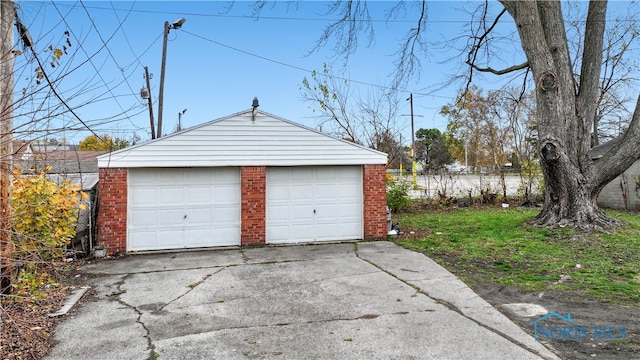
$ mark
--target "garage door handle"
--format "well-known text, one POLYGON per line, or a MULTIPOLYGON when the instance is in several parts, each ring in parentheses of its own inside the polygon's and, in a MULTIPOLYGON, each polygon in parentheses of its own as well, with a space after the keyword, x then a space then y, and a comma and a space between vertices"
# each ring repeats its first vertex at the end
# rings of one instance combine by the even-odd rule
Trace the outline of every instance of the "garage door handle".
POLYGON ((184 215, 183 219, 186 219, 187 217, 187 215, 184 215))
POLYGON ((314 208, 313 213, 316 214, 316 210, 314 208))

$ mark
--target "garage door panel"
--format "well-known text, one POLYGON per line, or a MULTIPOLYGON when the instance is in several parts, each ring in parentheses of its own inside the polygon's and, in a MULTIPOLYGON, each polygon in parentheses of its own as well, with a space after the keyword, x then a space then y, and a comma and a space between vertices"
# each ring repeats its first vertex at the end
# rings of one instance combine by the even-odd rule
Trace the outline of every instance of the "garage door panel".
MULTIPOLYGON (((313 168, 299 168, 294 172, 289 172, 289 176, 288 177, 290 181, 291 179, 294 183, 307 182, 312 182, 314 179, 314 172, 313 168)), ((284 168, 283 171, 288 171, 289 168, 284 168)))
POLYGON ((234 168, 216 168, 218 169, 213 169, 212 176, 214 176, 216 180, 216 184, 223 185, 225 184, 230 185, 234 185, 238 183, 239 173, 238 169, 234 168))
POLYGON ((151 178, 147 180, 149 184, 156 186, 156 185, 169 186, 177 184, 184 184, 184 174, 181 172, 175 171, 175 169, 156 169, 155 173, 151 175, 151 178))
POLYGON ((166 227, 181 226, 183 225, 183 220, 185 213, 184 209, 166 208, 168 209, 158 209, 156 213, 158 221, 158 225, 164 228, 166 227))
POLYGON ((346 203, 348 204, 342 204, 336 207, 335 215, 340 219, 349 219, 347 218, 356 219, 360 220, 360 216, 354 216, 357 212, 361 210, 361 206, 357 204, 350 204, 346 203))
POLYGON ((156 209, 143 209, 141 210, 132 210, 131 218, 129 221, 129 227, 148 227, 155 226, 157 223, 156 209))
POLYGON ((143 206, 146 204, 155 204, 157 200, 156 188, 139 188, 131 192, 130 199, 130 206, 143 206))
POLYGON ((300 202, 307 200, 313 199, 313 185, 290 185, 290 192, 289 198, 291 201, 300 202))
POLYGON ((315 178, 313 179, 317 182, 335 182, 335 181, 337 177, 337 171, 339 171, 335 168, 330 167, 326 167, 321 170, 323 171, 317 171, 315 174, 315 178))
POLYGON ((272 206, 269 208, 272 210, 269 219, 274 222, 274 226, 275 226, 275 222, 279 222, 282 221, 285 225, 289 218, 290 217, 289 206, 288 204, 284 204, 286 205, 272 206))
POLYGON ((204 184, 208 184, 212 183, 212 175, 213 171, 207 168, 203 169, 197 168, 191 168, 193 169, 188 169, 184 176, 184 180, 180 183, 185 185, 189 185, 189 187, 196 186, 200 186, 204 184))
POLYGON ((129 169, 129 203, 128 250, 146 250, 235 245, 240 245, 240 172, 238 168, 191 168, 177 169, 129 169))
POLYGON ((307 242, 314 241, 315 237, 314 230, 314 225, 304 224, 306 225, 292 226, 290 236, 293 238, 294 242, 307 242))
POLYGON ((185 248, 189 248, 204 247, 209 246, 213 238, 218 236, 218 234, 213 234, 210 228, 206 227, 207 228, 187 228, 184 233, 185 237, 185 248))
POLYGON ((158 197, 155 204, 170 205, 168 206, 175 205, 180 205, 184 203, 184 190, 182 187, 178 188, 167 187, 158 191, 158 197))
POLYGON ((237 245, 239 243, 234 240, 237 235, 237 228, 232 226, 226 227, 219 227, 215 229, 214 234, 215 238, 220 239, 216 241, 219 246, 237 245))
POLYGON ((210 199, 212 199, 212 195, 213 189, 209 186, 204 186, 191 186, 184 189, 184 194, 186 202, 190 204, 206 204, 210 203, 210 199))
POLYGON ((181 227, 177 227, 174 229, 164 229, 156 233, 156 244, 157 248, 164 249, 168 249, 183 248, 183 230, 181 227))
POLYGON ((290 214, 295 214, 296 217, 301 218, 309 218, 313 216, 314 212, 314 204, 291 204, 290 207, 290 214))
POLYGON ((317 240, 320 241, 327 239, 334 239, 334 240, 339 238, 339 233, 343 230, 338 228, 335 224, 326 224, 318 223, 316 224, 317 232, 322 235, 317 237, 317 240))
POLYGON ((240 213, 239 209, 235 205, 231 205, 224 207, 222 206, 216 207, 216 211, 213 215, 213 219, 215 227, 227 227, 232 226, 234 227, 239 225, 240 213))
POLYGON ((336 184, 317 184, 315 188, 317 192, 323 194, 321 199, 317 199, 320 200, 334 200, 338 198, 339 197, 338 190, 338 185, 336 184))
POLYGON ((241 196, 239 189, 239 183, 234 186, 230 185, 216 186, 213 190, 211 201, 215 204, 239 204, 241 196))
POLYGON ((359 199, 362 197, 354 195, 362 191, 362 186, 359 182, 358 184, 341 184, 336 190, 336 194, 338 198, 348 198, 353 199, 357 198, 359 199))
POLYGON ((317 204, 314 207, 316 212, 315 213, 317 219, 320 220, 324 218, 326 219, 330 219, 330 221, 334 221, 339 216, 338 212, 340 207, 335 203, 325 203, 321 204, 317 204))
POLYGON ((268 175, 267 175, 274 185, 276 184, 280 185, 281 184, 288 184, 289 182, 289 173, 288 168, 269 168, 268 171, 268 175))
POLYGON ((287 185, 274 185, 269 188, 269 190, 267 193, 267 201, 283 201, 279 199, 288 199, 289 197, 289 186, 287 185))
POLYGON ((289 233, 290 229, 290 225, 272 225, 274 226, 269 226, 268 231, 268 237, 272 243, 280 243, 287 242, 285 241, 291 237, 289 233))
POLYGON ((185 226, 199 226, 211 224, 213 215, 211 207, 203 207, 199 208, 191 208, 187 209, 187 213, 185 219, 185 226))
POLYGON ((155 245, 155 240, 156 230, 135 230, 129 232, 129 235, 132 240, 128 245, 129 250, 144 250, 153 249, 155 245))

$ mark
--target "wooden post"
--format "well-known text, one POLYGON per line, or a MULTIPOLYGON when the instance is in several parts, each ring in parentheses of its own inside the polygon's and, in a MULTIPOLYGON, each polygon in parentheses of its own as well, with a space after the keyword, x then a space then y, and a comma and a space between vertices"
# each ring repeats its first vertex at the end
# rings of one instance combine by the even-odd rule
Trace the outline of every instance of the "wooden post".
POLYGON ((10 293, 11 275, 11 261, 13 250, 10 230, 11 210, 10 205, 12 173, 13 93, 14 87, 13 78, 14 56, 12 52, 14 44, 14 32, 13 28, 14 8, 13 0, 0 0, 0 7, 0 293, 5 294, 10 293))
POLYGON ((148 103, 150 117, 150 121, 151 139, 155 139, 156 137, 155 127, 154 120, 153 112, 152 99, 151 93, 150 80, 148 68, 147 66, 144 67, 145 73, 146 85, 149 92, 148 103))

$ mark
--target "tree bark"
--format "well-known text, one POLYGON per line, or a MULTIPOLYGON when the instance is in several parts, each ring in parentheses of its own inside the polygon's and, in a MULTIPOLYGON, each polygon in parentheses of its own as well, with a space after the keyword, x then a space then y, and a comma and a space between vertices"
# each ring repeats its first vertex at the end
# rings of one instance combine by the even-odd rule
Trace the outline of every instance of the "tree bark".
POLYGON ((640 112, 637 108, 629 128, 619 143, 606 153, 601 160, 593 161, 590 156, 591 135, 599 89, 607 2, 603 1, 590 1, 585 29, 584 50, 579 85, 574 80, 560 3, 556 1, 502 1, 504 6, 514 19, 521 39, 522 46, 535 79, 539 142, 538 147, 545 184, 545 201, 543 209, 533 221, 539 225, 572 226, 587 229, 611 227, 619 223, 606 216, 597 206, 597 198, 603 187, 629 167, 640 155, 640 147, 636 146, 640 138, 640 112))

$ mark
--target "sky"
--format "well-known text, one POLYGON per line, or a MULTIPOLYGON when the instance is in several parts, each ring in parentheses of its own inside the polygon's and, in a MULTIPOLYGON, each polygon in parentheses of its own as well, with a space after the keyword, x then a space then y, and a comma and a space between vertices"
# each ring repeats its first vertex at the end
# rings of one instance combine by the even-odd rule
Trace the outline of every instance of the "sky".
MULTIPOLYGON (((145 87, 144 66, 149 68, 154 117, 157 121, 164 22, 185 18, 182 28, 170 30, 167 43, 163 122, 163 135, 174 131, 181 111, 186 110, 181 117, 182 128, 186 128, 252 108, 252 98, 258 97, 261 110, 318 129, 318 118, 310 103, 304 101, 300 88, 304 77, 310 78, 312 70, 321 71, 326 62, 340 81, 346 80, 351 91, 363 98, 387 89, 393 78, 396 56, 403 35, 416 24, 416 2, 407 2, 407 9, 390 23, 384 13, 396 2, 367 1, 374 27, 375 41, 368 47, 365 35, 360 36, 358 49, 347 61, 333 50, 333 40, 313 51, 325 28, 338 18, 336 14, 326 14, 330 2, 314 1, 289 2, 279 1, 267 3, 258 16, 251 16, 256 2, 196 1, 16 1, 20 20, 28 29, 36 51, 56 91, 78 117, 73 116, 47 88, 45 79, 36 79, 38 63, 29 49, 19 44, 15 48, 24 52, 16 57, 15 72, 16 96, 16 138, 64 138, 71 143, 77 143, 92 132, 130 139, 136 134, 142 141, 150 139, 148 106, 140 96, 140 88, 145 87), (52 49, 63 47, 66 52, 51 66, 52 49), (22 94, 31 94, 31 89, 40 89, 35 95, 22 98, 22 94)), ((453 102, 463 82, 448 82, 466 70, 459 55, 466 41, 461 36, 468 33, 470 11, 482 3, 476 2, 437 1, 428 3, 428 27, 425 33, 429 42, 428 54, 421 58, 422 69, 419 77, 415 77, 399 88, 399 116, 396 120, 405 140, 411 137, 408 96, 413 92, 415 128, 431 128, 446 129, 446 120, 438 113, 442 106, 453 102)), ((501 54, 492 58, 496 67, 520 63, 524 60, 515 43, 506 41, 501 54)), ((501 86, 505 81, 488 75, 473 79, 483 89, 501 86)), ((517 38, 508 18, 503 31, 507 40, 517 38)))

